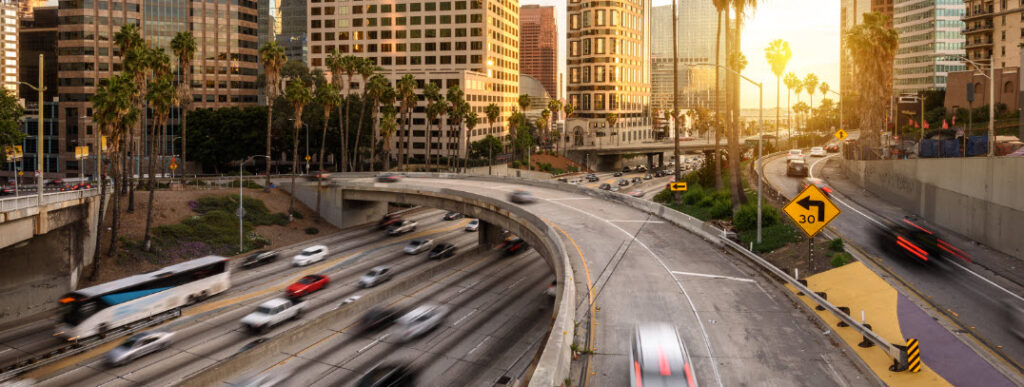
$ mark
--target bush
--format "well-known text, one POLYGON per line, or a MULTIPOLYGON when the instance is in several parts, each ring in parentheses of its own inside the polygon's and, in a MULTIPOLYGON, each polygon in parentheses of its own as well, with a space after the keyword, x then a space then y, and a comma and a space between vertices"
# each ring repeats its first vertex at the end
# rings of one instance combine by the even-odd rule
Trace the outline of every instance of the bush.
POLYGON ((844 244, 842 239, 841 238, 838 238, 831 240, 828 245, 828 248, 833 251, 838 252, 842 252, 844 248, 844 244))
POLYGON ((292 212, 292 216, 296 219, 303 219, 304 217, 302 213, 298 211, 293 210, 292 212))
POLYGON ((724 200, 727 201, 731 201, 731 193, 727 190, 720 190, 713 193, 713 196, 716 201, 724 200))
POLYGON ((754 243, 754 252, 763 253, 772 251, 784 246, 789 243, 800 241, 803 237, 803 233, 799 231, 789 222, 780 222, 762 229, 762 244, 756 244, 756 230, 743 231, 738 233, 741 244, 745 246, 752 242, 754 243))
POLYGON ((710 196, 703 196, 697 203, 698 206, 703 207, 710 207, 714 206, 715 202, 714 198, 710 196))
POLYGON ((694 186, 683 194, 683 201, 685 204, 692 205, 702 202, 705 197, 704 190, 699 186, 694 186))
POLYGON ((575 166, 569 166, 568 169, 568 171, 573 173, 578 172, 579 172, 579 168, 575 166))
MULTIPOLYGON (((263 202, 261 200, 245 196, 243 206, 246 210, 245 221, 250 222, 254 225, 285 225, 289 222, 287 215, 283 213, 270 213, 263 202)), ((210 212, 219 210, 234 215, 238 207, 238 199, 237 195, 229 195, 225 196, 208 196, 197 199, 193 210, 200 214, 206 214, 210 212)))
POLYGON ((710 210, 709 216, 713 219, 724 219, 732 217, 732 207, 730 201, 716 200, 710 210))
POLYGON ((516 160, 510 163, 509 167, 514 169, 518 169, 522 165, 520 161, 516 160))
POLYGON ((668 189, 664 189, 654 196, 654 201, 660 203, 668 203, 673 201, 674 199, 673 191, 668 189))
POLYGON ((834 253, 830 262, 833 268, 840 267, 853 261, 852 256, 848 253, 844 252, 834 253))
MULTIPOLYGON (((734 214, 733 219, 733 226, 739 231, 756 230, 757 222, 757 208, 756 203, 749 203, 742 206, 738 213, 734 214)), ((762 228, 776 224, 779 220, 779 215, 777 209, 765 205, 762 209, 762 228)))
POLYGON ((309 235, 314 235, 319 233, 319 229, 315 227, 308 227, 305 229, 305 233, 309 235))

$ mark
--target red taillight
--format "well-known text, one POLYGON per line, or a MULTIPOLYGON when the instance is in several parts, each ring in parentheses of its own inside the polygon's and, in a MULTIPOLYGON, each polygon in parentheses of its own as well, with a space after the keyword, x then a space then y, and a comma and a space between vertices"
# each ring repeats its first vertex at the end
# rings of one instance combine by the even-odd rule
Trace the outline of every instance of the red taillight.
POLYGON ((924 261, 928 261, 927 257, 928 253, 915 245, 912 242, 908 241, 902 237, 897 237, 897 244, 904 248, 906 250, 914 254, 924 261))
POLYGON ((71 303, 75 301, 75 298, 71 297, 66 297, 59 300, 60 303, 63 304, 71 303))
POLYGON ((918 225, 906 219, 903 219, 904 222, 920 230, 929 234, 932 234, 932 232, 926 229, 925 229, 918 225))
POLYGON ((823 190, 825 193, 830 194, 832 193, 832 190, 830 188, 826 187, 824 187, 823 190))
POLYGON ((969 257, 966 253, 952 245, 940 239, 938 241, 939 247, 948 252, 967 262, 972 263, 969 257))
POLYGON ((672 374, 668 359, 667 358, 662 347, 658 346, 658 353, 659 371, 662 376, 671 376, 672 374))
POLYGON ((640 364, 636 361, 634 361, 634 366, 636 382, 636 386, 638 387, 642 387, 642 374, 640 364))
POLYGON ((689 386, 694 386, 696 385, 694 377, 692 370, 691 370, 688 362, 684 364, 684 370, 687 380, 689 386))

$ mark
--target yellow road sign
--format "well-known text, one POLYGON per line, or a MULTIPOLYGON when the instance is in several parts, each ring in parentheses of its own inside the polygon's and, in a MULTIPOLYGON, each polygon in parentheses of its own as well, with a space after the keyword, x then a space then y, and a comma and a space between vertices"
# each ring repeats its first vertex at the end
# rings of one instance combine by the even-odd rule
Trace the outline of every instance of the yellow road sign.
POLYGON ((305 157, 305 161, 307 161, 307 162, 311 160, 311 156, 307 155, 305 157))
POLYGON ((670 185, 670 189, 673 191, 687 191, 687 183, 685 182, 672 182, 670 185))
POLYGON ((178 167, 179 166, 175 163, 173 163, 169 165, 169 168, 172 170, 176 170, 178 167))
POLYGON ((842 212, 841 210, 832 203, 828 198, 819 188, 812 184, 810 185, 799 194, 788 204, 784 208, 784 212, 794 220, 797 224, 809 237, 813 237, 817 233, 842 212))
POLYGON ((834 135, 837 139, 841 141, 845 139, 848 135, 848 133, 842 129, 839 129, 834 135))
POLYGON ((18 176, 23 176, 24 174, 24 172, 22 171, 18 171, 18 176))

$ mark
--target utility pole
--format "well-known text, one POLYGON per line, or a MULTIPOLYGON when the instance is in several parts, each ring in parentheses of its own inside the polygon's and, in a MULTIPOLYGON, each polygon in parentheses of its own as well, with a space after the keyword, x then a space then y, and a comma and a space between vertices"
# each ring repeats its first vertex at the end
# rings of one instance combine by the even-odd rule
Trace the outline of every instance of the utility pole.
POLYGON ((44 57, 42 53, 39 56, 39 82, 37 87, 26 82, 18 82, 29 87, 38 92, 38 114, 37 137, 37 174, 36 178, 37 182, 37 206, 42 204, 44 169, 44 148, 43 144, 44 138, 44 92, 46 89, 44 83, 44 57))
MULTIPOLYGON (((672 34, 673 56, 673 112, 672 110, 674 133, 674 149, 673 162, 675 166, 674 175, 676 182, 681 182, 681 166, 679 160, 680 151, 679 144, 680 136, 679 119, 678 92, 679 94, 678 69, 679 60, 678 55, 678 16, 676 6, 676 0, 672 0, 672 34)), ((678 192, 675 194, 677 203, 682 195, 678 192)))

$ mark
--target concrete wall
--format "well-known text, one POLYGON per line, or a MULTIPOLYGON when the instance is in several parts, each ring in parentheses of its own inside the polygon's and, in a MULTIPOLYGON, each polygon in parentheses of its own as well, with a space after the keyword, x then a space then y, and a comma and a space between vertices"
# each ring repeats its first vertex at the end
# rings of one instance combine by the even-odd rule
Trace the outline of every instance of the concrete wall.
MULTIPOLYGON (((507 164, 500 164, 491 166, 491 172, 493 176, 507 176, 528 178, 535 179, 549 179, 553 176, 550 173, 535 171, 508 168, 507 164)), ((487 165, 482 167, 474 167, 468 169, 468 173, 472 175, 488 175, 488 169, 487 165)))
MULTIPOLYGON (((387 202, 377 201, 360 201, 343 199, 341 190, 329 189, 325 183, 321 188, 320 214, 327 222, 339 228, 345 228, 379 221, 387 212, 387 202)), ((297 179, 295 197, 302 203, 315 211, 317 207, 316 188, 316 183, 297 179)), ((286 192, 290 192, 291 188, 290 181, 280 182, 275 180, 276 187, 286 192)))
POLYGON ((842 167, 848 178, 877 196, 933 222, 1014 257, 1024 258, 1024 238, 1020 238, 1020 230, 1024 229, 1024 158, 968 158, 859 161, 843 160, 842 167))

